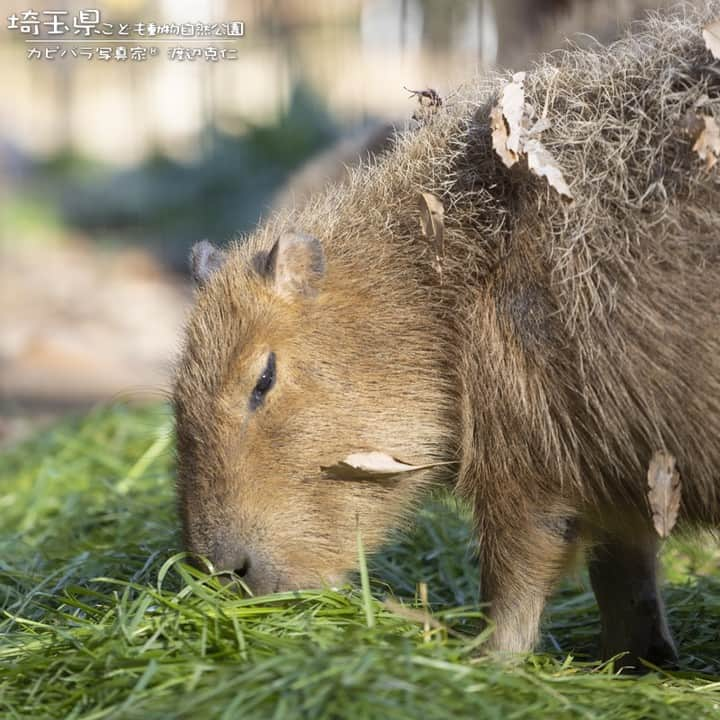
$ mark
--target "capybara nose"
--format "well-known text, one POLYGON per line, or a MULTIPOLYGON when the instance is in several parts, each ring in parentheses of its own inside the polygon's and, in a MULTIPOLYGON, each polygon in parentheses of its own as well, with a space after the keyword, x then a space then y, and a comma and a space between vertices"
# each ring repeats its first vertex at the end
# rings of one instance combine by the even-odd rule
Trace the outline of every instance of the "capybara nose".
POLYGON ((229 550, 217 552, 213 560, 216 572, 220 573, 219 577, 221 581, 226 583, 239 579, 247 578, 250 572, 252 565, 251 557, 249 552, 243 549, 238 549, 234 550, 228 549, 229 550))
POLYGON ((271 559, 267 557, 263 549, 255 549, 249 550, 239 546, 230 546, 225 548, 218 548, 217 552, 212 555, 213 566, 218 579, 223 585, 231 587, 239 591, 249 590, 254 596, 276 592, 282 587, 282 578, 271 559))
POLYGON ((232 571, 235 575, 242 578, 246 576, 250 570, 251 564, 249 555, 246 554, 242 557, 239 565, 232 571))

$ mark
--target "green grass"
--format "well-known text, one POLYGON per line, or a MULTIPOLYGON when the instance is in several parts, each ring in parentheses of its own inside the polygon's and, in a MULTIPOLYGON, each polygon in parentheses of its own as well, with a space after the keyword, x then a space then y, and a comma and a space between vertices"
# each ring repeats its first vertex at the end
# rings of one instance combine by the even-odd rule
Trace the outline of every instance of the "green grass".
POLYGON ((598 623, 595 605, 582 577, 566 582, 549 607, 542 652, 508 662, 479 655, 484 635, 466 512, 445 496, 431 498, 418 515, 415 530, 392 541, 370 564, 356 588, 242 599, 181 563, 174 511, 171 419, 166 408, 132 409, 117 407, 97 411, 81 420, 64 422, 0 456, 0 718, 421 718, 624 718, 720 718, 720 552, 713 546, 677 542, 665 551, 671 622, 683 652, 680 671, 628 678, 592 660, 598 623), (427 583, 432 618, 428 620, 415 596, 418 582, 427 583))

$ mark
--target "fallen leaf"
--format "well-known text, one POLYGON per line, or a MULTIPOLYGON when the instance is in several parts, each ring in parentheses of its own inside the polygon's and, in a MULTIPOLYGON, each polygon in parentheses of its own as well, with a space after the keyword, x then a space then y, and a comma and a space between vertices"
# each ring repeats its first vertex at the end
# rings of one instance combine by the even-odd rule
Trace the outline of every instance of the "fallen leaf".
POLYGON ((432 245, 435 252, 435 259, 434 264, 436 269, 440 274, 442 271, 442 260, 444 256, 444 206, 441 200, 432 194, 422 192, 418 198, 418 202, 420 209, 420 220, 423 234, 432 245))
POLYGON ((538 135, 551 127, 551 123, 548 118, 542 117, 536 121, 534 125, 527 131, 527 137, 533 137, 538 135))
POLYGON ((700 159, 705 161, 707 169, 711 169, 716 163, 720 155, 720 128, 713 116, 702 116, 704 126, 697 138, 692 148, 698 155, 700 159))
POLYGON ((720 20, 717 20, 704 27, 702 33, 706 46, 715 59, 720 59, 720 20))
POLYGON ((533 139, 528 139, 525 144, 525 150, 527 154, 528 167, 533 172, 540 177, 545 177, 550 186, 554 188, 565 200, 572 202, 573 196, 555 159, 539 140, 533 139))
POLYGON ((654 526, 659 536, 665 538, 669 536, 677 520, 681 497, 681 484, 679 474, 676 468, 676 459, 670 454, 664 451, 657 451, 652 457, 648 471, 648 497, 653 517, 654 526))
POLYGON ((523 137, 528 125, 527 112, 530 107, 526 106, 524 90, 525 72, 517 72, 513 77, 512 81, 503 88, 498 104, 493 107, 490 115, 491 121, 493 146, 507 167, 514 165, 518 160, 522 151, 523 137))
POLYGON ((490 121, 493 147, 503 162, 508 168, 515 164, 519 158, 517 154, 509 150, 507 146, 508 136, 508 128, 500 105, 495 105, 490 112, 490 121))
POLYGON ((536 116, 533 107, 525 102, 524 85, 526 74, 520 71, 514 75, 512 81, 504 87, 499 101, 490 111, 491 134, 493 147, 507 168, 514 166, 523 157, 527 157, 528 169, 539 177, 545 177, 547 181, 566 201, 573 202, 573 196, 556 160, 537 137, 552 126, 550 120, 544 116, 533 122, 536 116))
POLYGON ((324 471, 344 480, 356 480, 380 478, 446 465, 455 464, 451 462, 437 462, 418 465, 407 464, 385 453, 377 451, 371 451, 351 454, 334 465, 320 468, 324 471))
POLYGON ((513 76, 513 80, 503 90, 501 103, 503 114, 508 126, 507 150, 518 155, 522 152, 523 134, 526 123, 524 119, 526 115, 526 108, 524 90, 525 72, 518 72, 513 76))

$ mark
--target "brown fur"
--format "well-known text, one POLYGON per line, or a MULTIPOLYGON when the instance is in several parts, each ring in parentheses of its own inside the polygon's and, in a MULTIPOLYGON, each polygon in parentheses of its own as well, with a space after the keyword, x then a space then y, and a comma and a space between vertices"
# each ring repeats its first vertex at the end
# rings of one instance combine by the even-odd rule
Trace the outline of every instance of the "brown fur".
POLYGON ((220 570, 240 569, 256 592, 338 581, 356 562, 356 527, 374 548, 430 482, 448 481, 473 504, 479 536, 483 595, 491 602, 495 648, 514 651, 532 648, 545 599, 578 547, 589 546, 591 575, 603 616, 603 644, 606 655, 623 650, 661 662, 674 655, 655 578, 656 542, 646 498, 646 469, 654 450, 665 448, 677 457, 684 484, 680 524, 720 525, 720 180, 717 169, 707 172, 678 128, 680 119, 705 94, 711 99, 701 109, 720 120, 720 75, 699 34, 703 21, 720 14, 720 4, 712 1, 705 15, 672 15, 652 20, 636 34, 604 50, 570 52, 545 61, 527 76, 526 95, 554 123, 542 139, 558 160, 577 200, 567 209, 548 186, 521 167, 505 170, 490 145, 488 111, 505 76, 478 81, 448 99, 428 126, 400 136, 394 149, 376 163, 354 173, 348 186, 325 192, 301 210, 279 214, 228 253, 226 261, 199 292, 176 382, 180 506, 187 547, 210 558, 220 570), (315 293, 282 294, 264 259, 282 233, 295 229, 321 239, 326 270, 315 293), (331 479, 319 469, 360 450, 380 450, 412 463, 457 460, 453 474, 442 468, 386 480, 350 482, 331 479), (444 200, 446 245, 441 284, 432 266, 433 252, 420 235, 416 199, 419 191, 433 192, 444 200), (271 349, 277 355, 277 382, 261 408, 251 413, 247 401, 271 349))

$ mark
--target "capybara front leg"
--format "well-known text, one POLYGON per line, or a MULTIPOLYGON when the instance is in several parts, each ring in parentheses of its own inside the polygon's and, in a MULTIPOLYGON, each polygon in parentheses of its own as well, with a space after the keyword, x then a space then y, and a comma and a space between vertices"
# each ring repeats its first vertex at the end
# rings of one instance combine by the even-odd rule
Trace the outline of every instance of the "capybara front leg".
POLYGON ((677 660, 676 650, 668 627, 664 607, 657 582, 657 538, 639 526, 632 541, 626 541, 604 534, 598 535, 589 563, 590 576, 601 614, 602 635, 601 650, 605 659, 624 652, 628 653, 619 661, 622 666, 631 667, 642 670, 641 658, 657 665, 673 664, 677 660))
POLYGON ((481 586, 483 599, 490 604, 489 615, 495 626, 487 649, 505 652, 527 652, 532 650, 538 639, 541 615, 547 598, 572 557, 576 546, 575 521, 560 517, 540 519, 533 517, 522 522, 515 516, 511 525, 491 530, 487 528, 481 535, 480 561, 481 565, 481 586))

